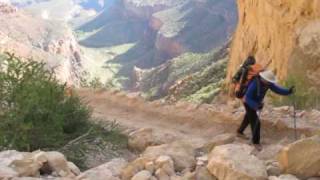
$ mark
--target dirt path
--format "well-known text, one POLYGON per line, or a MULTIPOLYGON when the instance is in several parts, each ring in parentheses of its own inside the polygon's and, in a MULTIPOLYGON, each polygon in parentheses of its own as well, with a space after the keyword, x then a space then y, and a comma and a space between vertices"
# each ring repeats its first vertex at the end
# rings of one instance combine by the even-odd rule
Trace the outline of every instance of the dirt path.
POLYGON ((234 131, 234 125, 229 123, 221 123, 227 118, 210 111, 204 112, 195 111, 196 106, 183 105, 177 106, 164 106, 160 104, 145 102, 141 99, 134 97, 129 97, 121 93, 103 92, 96 92, 84 90, 78 93, 94 108, 94 116, 103 121, 104 120, 110 121, 115 120, 122 125, 131 129, 147 128, 149 127, 154 129, 157 135, 166 138, 173 138, 189 140, 193 143, 201 144, 203 142, 218 134, 234 131))
MULTIPOLYGON (((168 140, 173 139, 182 139, 187 140, 196 146, 200 146, 214 136, 223 133, 234 133, 240 121, 241 117, 236 118, 229 116, 227 112, 218 112, 208 105, 203 105, 199 107, 195 105, 190 104, 164 105, 159 102, 146 102, 143 100, 134 96, 131 97, 119 92, 115 92, 82 90, 78 92, 80 96, 84 98, 94 110, 94 116, 102 121, 102 122, 115 120, 121 125, 130 129, 149 128, 147 127, 153 128, 157 136, 168 140)), ((280 131, 267 123, 263 129, 263 133, 262 136, 264 144, 272 144, 280 142, 285 138, 287 142, 292 141, 291 137, 292 133, 290 129, 280 131)))

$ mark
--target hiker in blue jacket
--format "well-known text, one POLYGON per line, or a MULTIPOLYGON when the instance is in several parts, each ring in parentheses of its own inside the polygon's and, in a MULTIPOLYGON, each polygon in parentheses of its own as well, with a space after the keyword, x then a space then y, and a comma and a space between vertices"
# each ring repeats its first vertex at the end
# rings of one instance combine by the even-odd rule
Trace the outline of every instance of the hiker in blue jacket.
POLYGON ((268 90, 270 89, 274 92, 281 95, 289 95, 294 93, 294 87, 287 89, 280 86, 276 84, 276 78, 272 71, 264 71, 260 73, 259 72, 259 76, 253 79, 249 84, 244 99, 244 105, 246 112, 242 123, 237 132, 239 137, 247 138, 243 133, 250 123, 252 134, 252 142, 254 146, 255 146, 257 150, 261 150, 263 148, 260 144, 260 120, 256 112, 262 110, 264 105, 263 100, 268 90))

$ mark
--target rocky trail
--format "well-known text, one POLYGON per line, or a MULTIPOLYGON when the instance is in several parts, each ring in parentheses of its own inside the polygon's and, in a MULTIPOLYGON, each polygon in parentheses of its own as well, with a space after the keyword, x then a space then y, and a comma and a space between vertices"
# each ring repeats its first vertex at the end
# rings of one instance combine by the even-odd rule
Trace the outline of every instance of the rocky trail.
MULTIPOLYGON (((169 105, 158 101, 154 102, 147 102, 136 95, 113 91, 112 92, 104 91, 82 90, 78 92, 89 104, 94 110, 94 115, 100 122, 111 121, 115 120, 129 132, 143 128, 152 128, 158 138, 166 142, 178 139, 188 141, 196 147, 200 147, 214 137, 220 134, 231 133, 235 133, 244 113, 227 105, 198 105, 186 103, 180 103, 173 105, 169 105)), ((266 145, 279 144, 277 143, 286 144, 294 141, 294 131, 292 123, 292 118, 288 117, 288 111, 285 115, 287 118, 278 117, 276 122, 274 117, 264 114, 262 116, 262 128, 263 132, 262 137, 262 144, 266 145)), ((302 124, 301 120, 298 124, 297 134, 300 136, 310 135, 314 133, 313 124, 302 124)), ((270 114, 275 115, 273 112, 265 112, 270 114)), ((246 132, 250 135, 249 127, 246 132)), ((242 143, 247 143, 247 141, 242 141, 238 139, 242 143)), ((282 108, 276 111, 283 111, 282 108)), ((280 112, 281 115, 285 114, 280 112)))
MULTIPOLYGON (((240 179, 249 180, 320 180, 320 137, 317 133, 320 117, 320 112, 316 110, 308 111, 297 111, 298 124, 297 133, 299 140, 295 140, 290 107, 266 107, 262 116, 262 139, 263 151, 258 151, 250 145, 248 140, 244 140, 236 137, 235 132, 243 116, 243 111, 238 103, 225 103, 205 105, 198 105, 182 102, 175 104, 169 104, 160 101, 148 102, 141 98, 136 94, 127 94, 123 92, 81 89, 76 92, 92 107, 94 120, 102 126, 106 126, 115 121, 119 124, 121 129, 128 137, 128 148, 139 155, 128 159, 124 157, 111 159, 98 166, 81 172, 76 165, 59 152, 48 152, 40 151, 28 152, 6 151, 0 152, 0 179, 6 179, 25 180, 32 176, 36 180, 44 179, 69 180, 211 180, 236 180, 240 179)), ((248 129, 248 136, 252 135, 248 129)))

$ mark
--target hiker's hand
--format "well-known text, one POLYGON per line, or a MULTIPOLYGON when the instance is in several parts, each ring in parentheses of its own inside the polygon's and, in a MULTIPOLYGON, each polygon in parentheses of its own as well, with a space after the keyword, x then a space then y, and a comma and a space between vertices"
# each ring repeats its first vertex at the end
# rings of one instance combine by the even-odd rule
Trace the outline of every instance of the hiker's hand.
POLYGON ((264 103, 262 103, 258 106, 258 110, 262 110, 264 106, 264 103))
POLYGON ((295 92, 295 86, 293 86, 289 88, 289 92, 290 94, 294 94, 295 92))

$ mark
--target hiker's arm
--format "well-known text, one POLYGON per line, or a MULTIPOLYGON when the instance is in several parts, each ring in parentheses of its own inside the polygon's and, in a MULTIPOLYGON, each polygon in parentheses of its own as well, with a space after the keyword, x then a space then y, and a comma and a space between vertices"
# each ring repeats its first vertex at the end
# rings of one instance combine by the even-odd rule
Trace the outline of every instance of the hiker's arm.
POLYGON ((254 81, 253 82, 249 84, 247 91, 245 95, 245 103, 249 105, 249 107, 253 108, 254 109, 258 109, 258 108, 260 104, 259 104, 254 100, 254 96, 257 88, 257 83, 258 82, 254 81))
POLYGON ((285 88, 275 84, 271 84, 270 89, 274 92, 281 95, 290 95, 291 93, 289 89, 285 88))

